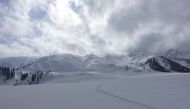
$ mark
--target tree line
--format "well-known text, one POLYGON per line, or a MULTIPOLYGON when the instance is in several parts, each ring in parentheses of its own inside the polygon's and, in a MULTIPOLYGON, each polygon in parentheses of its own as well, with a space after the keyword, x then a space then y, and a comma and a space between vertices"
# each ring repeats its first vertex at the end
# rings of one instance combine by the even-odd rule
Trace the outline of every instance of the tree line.
POLYGON ((14 85, 18 85, 23 83, 30 84, 28 85, 33 84, 38 84, 41 79, 45 76, 49 74, 49 72, 38 71, 36 72, 31 72, 23 73, 23 72, 19 70, 11 69, 8 67, 6 67, 0 66, 0 77, 3 77, 4 82, 6 82, 6 81, 15 77, 15 75, 17 75, 16 82, 14 85))
POLYGON ((15 68, 11 69, 7 67, 4 67, 0 66, 0 76, 6 77, 4 78, 4 82, 5 81, 14 77, 15 77, 15 69, 13 69, 15 68))

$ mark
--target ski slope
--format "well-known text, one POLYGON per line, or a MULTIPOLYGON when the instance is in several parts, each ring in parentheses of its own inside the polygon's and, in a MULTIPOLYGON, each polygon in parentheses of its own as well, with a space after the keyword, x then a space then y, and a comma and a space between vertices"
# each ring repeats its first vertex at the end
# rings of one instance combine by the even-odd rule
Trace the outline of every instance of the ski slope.
POLYGON ((117 72, 113 73, 89 72, 72 72, 74 73, 63 72, 62 74, 58 73, 44 79, 40 85, 22 86, 0 86, 0 108, 3 109, 188 109, 190 106, 190 74, 172 73, 159 73, 153 72, 149 73, 137 72, 117 72))

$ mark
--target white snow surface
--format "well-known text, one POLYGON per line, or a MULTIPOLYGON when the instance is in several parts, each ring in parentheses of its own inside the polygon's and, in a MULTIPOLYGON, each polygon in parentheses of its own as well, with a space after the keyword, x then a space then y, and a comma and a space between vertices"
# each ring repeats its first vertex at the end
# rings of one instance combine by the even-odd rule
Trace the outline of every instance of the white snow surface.
POLYGON ((40 85, 22 86, 0 86, 0 108, 3 109, 188 109, 190 106, 190 74, 175 73, 141 72, 78 72, 52 72, 51 75, 45 78, 42 81, 40 85))

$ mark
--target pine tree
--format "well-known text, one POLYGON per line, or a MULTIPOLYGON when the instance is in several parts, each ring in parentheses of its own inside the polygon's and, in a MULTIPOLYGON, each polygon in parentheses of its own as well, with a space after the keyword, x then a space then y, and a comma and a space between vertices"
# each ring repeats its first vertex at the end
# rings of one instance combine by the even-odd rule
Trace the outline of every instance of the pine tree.
POLYGON ((28 74, 26 73, 21 75, 21 80, 25 80, 28 76, 28 74))
POLYGON ((32 77, 31 81, 34 82, 36 78, 36 74, 33 74, 32 77))

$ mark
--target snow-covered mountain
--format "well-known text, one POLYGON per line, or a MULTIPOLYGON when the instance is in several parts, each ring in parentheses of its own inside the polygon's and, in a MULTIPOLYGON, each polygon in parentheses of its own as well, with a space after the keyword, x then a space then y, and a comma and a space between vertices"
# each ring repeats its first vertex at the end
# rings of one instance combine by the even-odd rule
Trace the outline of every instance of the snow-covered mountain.
POLYGON ((12 68, 17 68, 18 70, 25 71, 46 71, 61 72, 66 71, 64 72, 79 71, 111 71, 118 71, 123 70, 121 71, 136 70, 142 71, 146 70, 147 71, 152 70, 166 72, 174 71, 177 72, 190 72, 190 52, 178 50, 171 49, 161 54, 148 54, 138 52, 134 52, 123 55, 114 55, 98 56, 94 54, 90 54, 83 57, 70 54, 63 54, 47 56, 39 58, 29 57, 22 57, 8 58, 0 59, 0 66, 6 66, 12 68))
POLYGON ((144 66, 142 67, 147 70, 148 69, 164 72, 190 72, 190 68, 188 68, 184 66, 181 65, 181 64, 174 61, 170 59, 163 56, 157 56, 150 58, 146 61, 144 66))
POLYGON ((38 60, 38 58, 36 57, 11 57, 7 58, 0 58, 0 66, 5 66, 11 68, 19 68, 24 66, 30 63, 32 63, 38 60))
POLYGON ((175 58, 186 59, 190 59, 190 52, 188 51, 177 49, 171 49, 162 54, 165 56, 169 58, 175 58))
POLYGON ((36 61, 32 63, 22 70, 37 71, 57 71, 55 72, 64 71, 73 71, 82 70, 84 67, 84 63, 81 57, 80 56, 76 56, 69 54, 64 54, 60 55, 56 55, 48 56, 40 58, 36 61))

